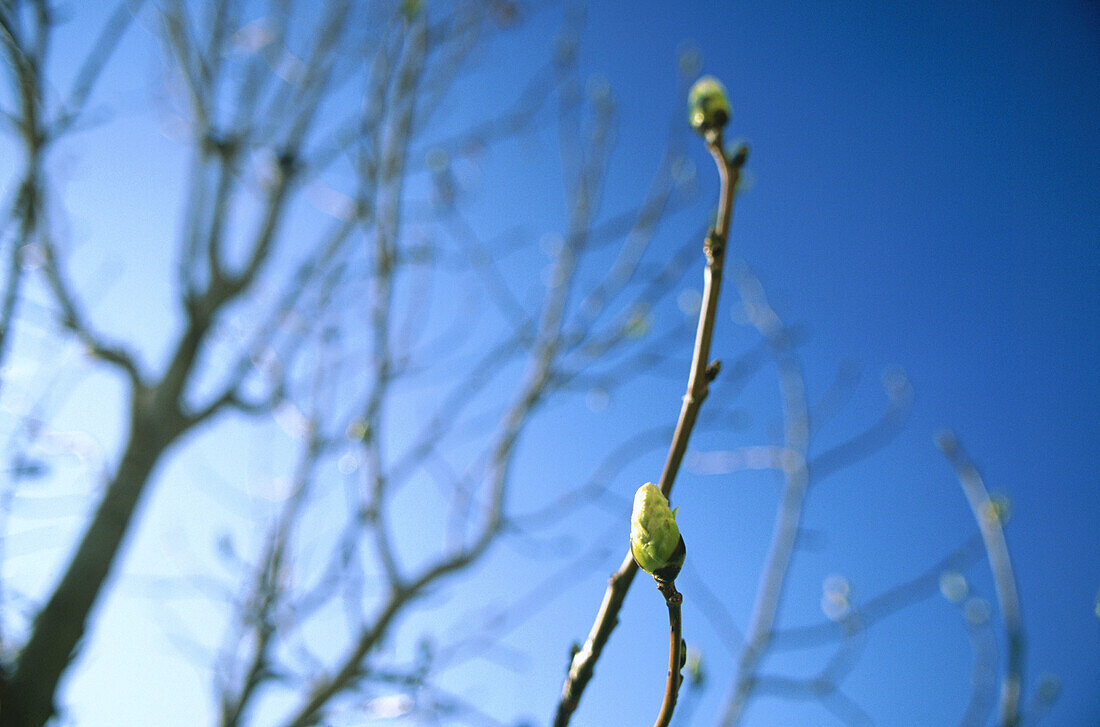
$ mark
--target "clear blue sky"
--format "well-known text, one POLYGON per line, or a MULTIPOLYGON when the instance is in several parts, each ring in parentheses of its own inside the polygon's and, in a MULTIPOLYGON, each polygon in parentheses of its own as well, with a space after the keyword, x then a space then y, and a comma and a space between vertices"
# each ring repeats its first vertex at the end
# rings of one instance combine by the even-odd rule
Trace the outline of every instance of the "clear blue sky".
MULTIPOLYGON (((876 380, 891 365, 904 368, 916 394, 906 429, 884 451, 814 487, 804 517, 816 546, 797 554, 780 625, 821 622, 822 582, 835 573, 849 580, 856 604, 930 567, 977 530, 962 493, 932 439, 938 428, 953 428, 982 471, 988 487, 1012 500, 1007 536, 1021 596, 1027 640, 1025 705, 1043 674, 1059 677, 1062 691, 1044 724, 1095 725, 1100 716, 1100 621, 1094 611, 1100 589, 1097 360, 1100 355, 1100 208, 1095 179, 1100 150, 1100 7, 1091 2, 863 2, 671 3, 640 0, 629 4, 596 2, 588 9, 580 50, 584 73, 609 83, 620 118, 604 204, 608 215, 636 204, 659 160, 670 123, 683 123, 676 57, 684 47, 697 49, 704 71, 727 83, 734 111, 730 134, 750 142, 751 187, 739 200, 733 227, 733 251, 756 272, 778 314, 807 332, 801 352, 810 400, 821 399, 842 362, 857 361, 864 375, 850 402, 824 427, 810 454, 823 452, 875 421, 884 403, 876 380)), ((148 504, 147 520, 131 549, 126 571, 68 693, 76 725, 208 724, 211 681, 163 615, 191 607, 150 600, 137 575, 164 570, 164 554, 187 528, 174 523, 180 511, 196 507, 182 481, 208 465, 230 483, 234 465, 208 453, 204 464, 169 471, 148 504)), ((583 639, 623 547, 614 539, 564 584, 553 575, 571 559, 534 557, 521 546, 501 546, 478 576, 479 593, 505 604, 534 590, 539 608, 515 626, 499 649, 448 672, 445 683, 507 724, 547 721, 560 688, 570 642, 583 639)), ((159 134, 164 120, 144 110, 157 59, 155 41, 139 26, 106 80, 104 99, 119 112, 116 120, 71 151, 69 215, 78 241, 106 224, 90 188, 107 184, 126 206, 123 239, 162 239, 171 250, 182 154, 159 134), (103 145, 121 129, 133 135, 126 149, 103 145)), ((959 610, 937 594, 872 628, 843 690, 881 725, 957 724, 969 698, 970 644, 959 610)), ((775 482, 765 473, 705 475, 687 468, 674 493, 693 569, 721 599, 732 623, 745 628, 776 502, 775 482)), ((583 406, 552 408, 535 426, 521 452, 517 510, 545 501, 542 478, 575 483, 631 430, 675 419, 687 366, 687 350, 638 389, 594 413, 583 406)), ((663 604, 653 588, 639 579, 574 723, 580 725, 648 724, 655 714, 664 670, 663 604)), ((132 321, 127 296, 167 296, 154 285, 127 288, 124 281, 172 279, 171 260, 149 247, 98 252, 85 242, 79 278, 102 300, 102 318, 155 347, 163 320, 132 321), (119 279, 96 279, 123 259, 119 279)), ((545 9, 484 49, 469 83, 483 99, 493 87, 518 89, 552 49, 562 13, 545 9)), ((523 213, 535 231, 562 229, 554 194, 524 183, 519 163, 503 159, 480 183, 477 226, 488 234, 523 213)), ((685 636, 705 657, 709 688, 697 703, 685 696, 697 726, 713 724, 726 697, 735 661, 701 594, 685 580, 685 636)), ((696 438, 699 453, 763 443, 777 413, 773 369, 765 367, 736 403, 741 425, 696 438)), ((613 483, 609 508, 580 514, 576 527, 612 536, 635 486, 659 473, 661 453, 643 459, 613 483)), ((746 725, 842 724, 817 702, 760 697, 747 710, 746 725)), ((671 250, 697 228, 717 189, 709 160, 697 142, 687 149, 698 170, 701 202, 663 227, 658 242, 671 250)), ((751 330, 735 322, 736 290, 725 289, 714 355, 731 362, 755 343, 751 330)), ((823 666, 830 651, 786 653, 767 663, 766 672, 804 678, 823 666)), ((110 456, 117 419, 85 416, 77 405, 66 421, 93 434, 110 456)), ((993 600, 987 565, 982 560, 965 571, 974 593, 993 600)), ((462 594, 432 604, 452 622, 477 601, 462 594)), ((113 393, 107 382, 94 378, 71 401, 113 393)), ((733 397, 719 381, 713 397, 733 397)), ((695 274, 682 287, 699 288, 695 274)))

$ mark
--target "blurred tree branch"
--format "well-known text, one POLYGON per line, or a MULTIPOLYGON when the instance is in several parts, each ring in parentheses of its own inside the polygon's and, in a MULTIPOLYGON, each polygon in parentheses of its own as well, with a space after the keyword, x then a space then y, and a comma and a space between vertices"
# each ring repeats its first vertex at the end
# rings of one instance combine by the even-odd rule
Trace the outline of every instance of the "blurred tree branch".
POLYGON ((965 452, 953 433, 945 432, 938 436, 937 443, 956 472, 982 536, 992 573, 1007 641, 1007 658, 1001 688, 998 723, 1002 727, 1013 727, 1019 723, 1019 706, 1022 683, 1024 640, 1017 589, 1003 529, 1003 523, 1008 513, 991 498, 975 465, 965 452))
MULTIPOLYGON (((55 20, 44 2, 5 6, 0 26, 21 110, 15 118, 29 159, 12 215, 20 228, 11 246, 2 309, 5 337, 15 319, 22 274, 20 260, 32 238, 43 248, 45 274, 63 323, 95 357, 124 371, 130 387, 129 439, 68 569, 36 618, 29 639, 3 684, 1 724, 41 724, 53 713, 56 685, 73 656, 155 468, 173 443, 228 408, 255 416, 300 398, 294 372, 308 337, 285 336, 285 321, 313 305, 313 320, 331 318, 340 290, 351 290, 352 243, 359 235, 368 242, 370 384, 357 411, 341 410, 343 419, 314 414, 291 497, 267 539, 242 616, 252 632, 252 653, 238 666, 231 652, 222 668, 221 722, 235 725, 245 718, 261 684, 280 671, 275 662, 288 607, 297 596, 284 583, 294 529, 319 464, 349 426, 359 427, 368 480, 349 520, 348 537, 369 532, 390 593, 351 641, 341 666, 330 676, 313 679, 289 724, 312 724, 333 696, 355 687, 369 672, 363 662, 402 611, 438 580, 475 562, 500 533, 511 460, 526 422, 552 388, 575 271, 591 226, 606 140, 596 135, 576 176, 568 245, 556 256, 556 270, 541 311, 512 335, 528 338, 529 369, 486 452, 485 499, 474 531, 437 559, 408 573, 400 561, 387 522, 390 497, 432 448, 420 445, 393 463, 386 461, 384 408, 408 363, 393 347, 394 295, 408 255, 404 241, 407 159, 418 128, 447 89, 488 15, 474 3, 437 18, 420 9, 400 8, 363 40, 348 37, 349 18, 365 8, 338 0, 325 5, 301 61, 291 55, 290 13, 274 12, 256 49, 241 58, 230 45, 242 24, 243 6, 227 0, 212 3, 200 21, 184 0, 174 0, 156 10, 170 64, 186 92, 194 154, 178 270, 184 323, 167 364, 160 375, 144 375, 132 353, 101 338, 86 318, 73 285, 66 280, 44 211, 43 153, 52 136, 73 128, 98 76, 138 6, 121 5, 88 56, 67 103, 58 108, 53 126, 46 126, 42 73, 55 20), (351 162, 357 179, 351 208, 303 261, 270 314, 258 317, 224 383, 204 400, 194 393, 215 328, 254 291, 275 263, 289 210, 308 179, 343 155, 351 162), (363 104, 344 120, 318 119, 333 93, 332 74, 345 66, 344 47, 368 42, 363 104), (244 245, 235 225, 242 195, 255 191, 260 211, 244 245), (336 155, 318 157, 309 149, 315 137, 327 135, 333 127, 347 129, 336 155), (255 394, 255 372, 264 374, 266 393, 255 394), (257 157, 262 163, 255 182, 245 172, 257 157)), ((512 112, 468 132, 465 138, 488 144, 527 125, 551 86, 537 77, 512 112)), ((471 389, 457 390, 428 428, 432 444, 453 427, 471 389)), ((338 391, 345 367, 331 362, 316 367, 314 391, 338 391)), ((336 573, 347 574, 346 543, 335 551, 336 573)), ((471 370, 476 380, 492 373, 488 362, 471 370)), ((566 56, 554 72, 569 75, 572 61, 566 56)), ((339 590, 313 591, 312 600, 339 595, 339 590)), ((596 128, 607 128, 610 116, 604 112, 596 128)), ((329 346, 345 333, 326 333, 329 346)), ((577 130, 563 127, 563 141, 577 130)))

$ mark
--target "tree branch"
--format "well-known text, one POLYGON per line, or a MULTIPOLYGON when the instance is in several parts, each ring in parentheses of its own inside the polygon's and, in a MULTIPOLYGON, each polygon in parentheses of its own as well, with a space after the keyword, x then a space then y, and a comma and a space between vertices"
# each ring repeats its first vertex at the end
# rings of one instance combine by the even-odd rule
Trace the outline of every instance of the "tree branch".
MULTIPOLYGON (((722 145, 722 137, 720 131, 707 139, 707 145, 718 166, 721 186, 718 218, 704 245, 707 263, 704 273, 703 298, 687 389, 667 459, 659 482, 662 493, 668 498, 687 445, 690 435, 708 387, 708 359, 720 288, 734 193, 741 169, 747 157, 747 148, 742 146, 730 160, 726 158, 722 145)), ((593 626, 583 646, 573 658, 555 714, 554 727, 566 727, 593 675, 595 666, 618 620, 618 614, 638 568, 629 549, 620 567, 611 577, 593 626)))
POLYGON ((670 631, 669 662, 666 686, 660 711, 654 727, 668 727, 674 712, 682 679, 681 671, 684 654, 684 641, 682 635, 682 621, 681 617, 682 595, 676 590, 674 581, 665 581, 657 579, 658 588, 665 599, 669 614, 670 631))
POLYGON ((943 432, 937 436, 937 443, 954 469, 979 527, 988 557, 1007 638, 1007 656, 1001 691, 998 723, 999 727, 1015 727, 1019 722, 1019 706, 1021 694, 1024 656, 1024 637, 1016 584, 1003 529, 1003 515, 991 500, 980 473, 952 432, 943 432))
POLYGON ((151 406, 154 397, 149 389, 139 388, 134 395, 129 441, 118 467, 64 575, 35 619, 30 637, 20 654, 17 666, 9 679, 0 686, 0 727, 40 727, 54 714, 54 695, 61 676, 73 657, 84 634, 88 618, 117 557, 123 540, 150 475, 166 448, 179 433, 179 420, 151 406))
POLYGON ((784 433, 783 447, 789 454, 790 466, 783 469, 784 487, 765 564, 760 577, 744 647, 739 662, 734 688, 721 722, 724 727, 730 727, 738 722, 755 683, 756 669, 769 643, 800 525, 803 505, 809 482, 809 471, 806 465, 809 432, 807 408, 802 371, 782 322, 764 297, 759 283, 747 268, 739 270, 739 287, 751 320, 768 344, 777 366, 783 407, 784 433))

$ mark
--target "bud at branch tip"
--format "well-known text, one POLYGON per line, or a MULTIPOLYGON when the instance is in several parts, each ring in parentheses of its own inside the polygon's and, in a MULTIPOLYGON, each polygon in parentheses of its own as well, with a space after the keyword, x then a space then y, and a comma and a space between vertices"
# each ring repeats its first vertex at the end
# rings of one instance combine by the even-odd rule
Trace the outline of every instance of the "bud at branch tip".
POLYGON ((697 80, 690 90, 688 97, 689 122, 693 130, 702 135, 712 132, 720 131, 728 122, 731 116, 731 111, 726 90, 722 83, 716 78, 712 76, 704 76, 697 80))

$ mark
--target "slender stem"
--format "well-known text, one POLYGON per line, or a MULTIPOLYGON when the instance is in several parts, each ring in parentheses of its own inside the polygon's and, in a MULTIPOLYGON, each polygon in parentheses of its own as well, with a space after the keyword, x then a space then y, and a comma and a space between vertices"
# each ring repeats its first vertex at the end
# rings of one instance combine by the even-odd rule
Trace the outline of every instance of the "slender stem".
MULTIPOLYGON (((733 197, 742 167, 747 157, 747 148, 742 146, 728 159, 723 151, 721 131, 708 133, 706 140, 708 149, 717 164, 721 185, 717 219, 704 245, 707 262, 704 274, 703 297, 687 388, 674 435, 659 483, 662 493, 668 498, 701 406, 707 394, 709 382, 717 371, 709 366, 708 360, 721 282, 724 258, 733 205, 733 197)), ((554 727, 566 727, 594 671, 595 666, 618 620, 618 614, 638 568, 628 548, 620 567, 611 577, 596 617, 585 643, 573 658, 561 694, 553 723, 554 727)))
POLYGON ((669 613, 670 632, 669 663, 666 686, 661 710, 655 723, 655 727, 667 727, 671 721, 678 696, 679 689, 682 682, 681 667, 683 660, 683 646, 681 612, 682 596, 676 589, 674 581, 658 581, 658 588, 665 598, 669 613))
POLYGON ((1002 525, 1002 517, 993 506, 989 493, 977 468, 964 451, 953 433, 945 432, 938 436, 938 445, 954 469, 979 527, 988 557, 1007 639, 1007 656, 999 707, 998 727, 1015 727, 1020 723, 1019 707, 1021 692, 1024 655, 1024 639, 1017 588, 1002 525))
POLYGON ((700 313, 687 389, 673 439, 659 483, 663 495, 669 496, 699 411, 708 391, 709 377, 707 371, 711 343, 721 284, 727 238, 732 210, 733 193, 748 150, 742 146, 733 159, 727 159, 722 148, 722 133, 717 131, 707 135, 707 146, 717 165, 720 178, 719 207, 715 225, 708 235, 704 247, 707 263, 704 273, 703 301, 700 313))
POLYGON ((743 165, 747 155, 747 148, 743 145, 738 148, 732 158, 727 159, 723 147, 723 139, 721 129, 708 134, 706 139, 708 151, 714 159, 720 176, 720 191, 719 204, 714 231, 717 237, 724 241, 727 239, 731 218, 733 199, 738 180, 740 170, 743 165))

